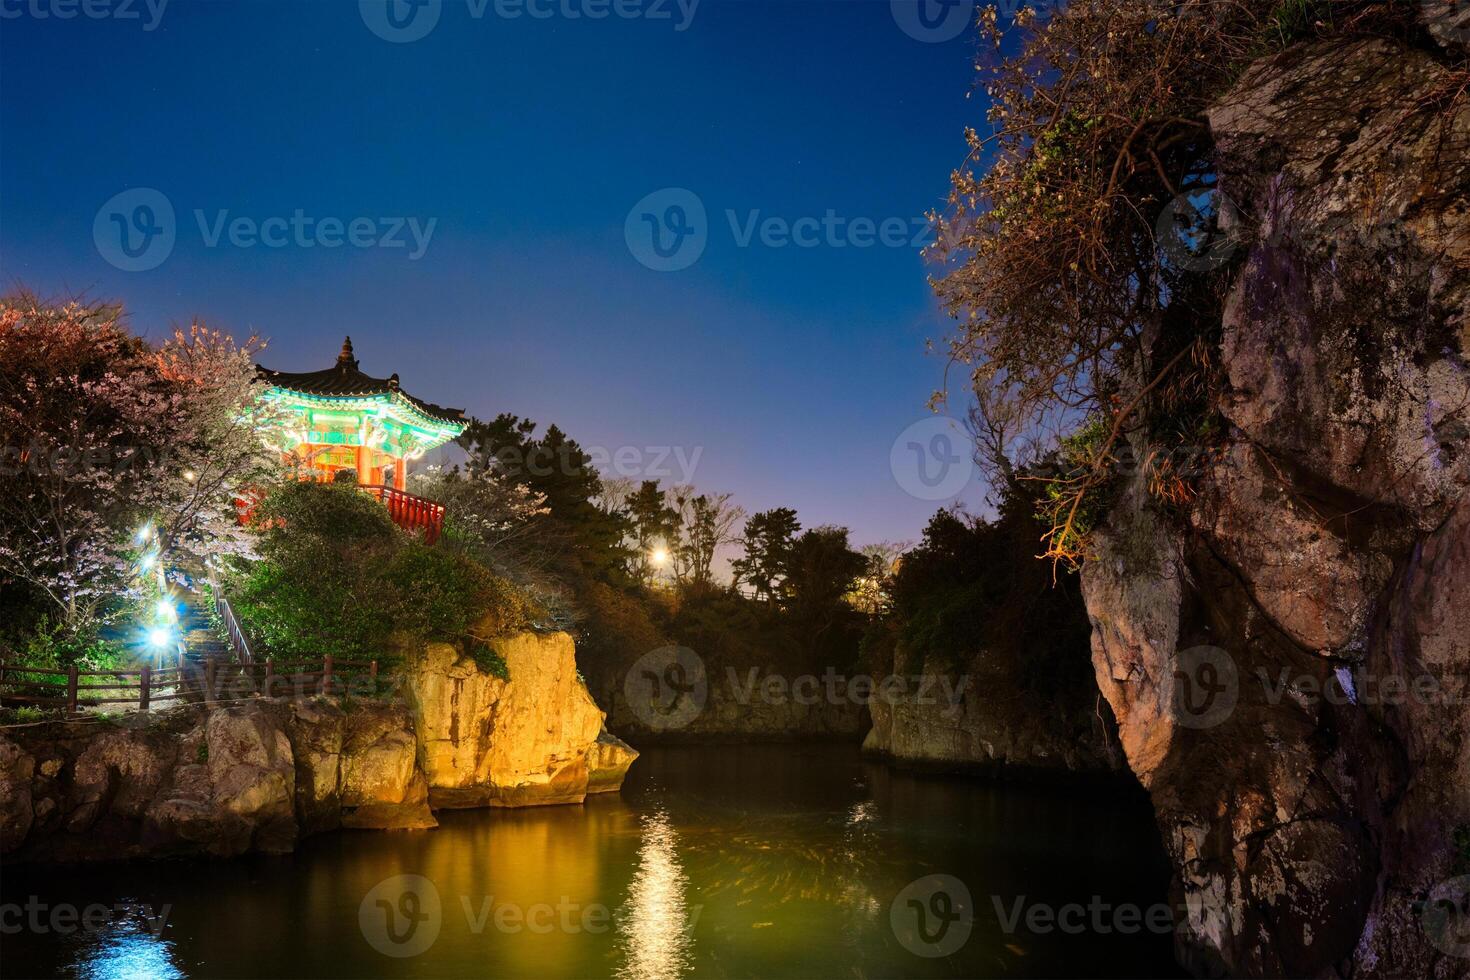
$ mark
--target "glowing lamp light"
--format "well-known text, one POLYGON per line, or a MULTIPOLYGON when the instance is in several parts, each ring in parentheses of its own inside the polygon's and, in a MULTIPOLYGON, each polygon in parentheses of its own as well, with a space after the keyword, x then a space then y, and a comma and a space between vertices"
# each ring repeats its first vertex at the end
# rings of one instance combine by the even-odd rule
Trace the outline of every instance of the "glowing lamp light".
POLYGON ((145 524, 137 532, 135 539, 140 545, 145 542, 152 536, 152 529, 151 524, 145 524))
POLYGON ((177 609, 172 599, 168 598, 164 598, 159 600, 156 606, 156 614, 158 619, 168 622, 171 622, 177 618, 177 609))
POLYGON ((658 547, 653 550, 650 557, 654 566, 659 567, 663 567, 668 563, 670 556, 666 548, 658 547))
POLYGON ((187 469, 183 471, 182 476, 185 481, 189 483, 195 483, 198 477, 196 472, 191 469, 187 469))
POLYGON ((148 645, 155 650, 165 649, 173 643, 174 634, 171 628, 160 626, 156 626, 148 630, 146 636, 148 645))
POLYGON ((145 572, 153 569, 157 560, 156 553, 150 552, 140 558, 140 566, 145 572))

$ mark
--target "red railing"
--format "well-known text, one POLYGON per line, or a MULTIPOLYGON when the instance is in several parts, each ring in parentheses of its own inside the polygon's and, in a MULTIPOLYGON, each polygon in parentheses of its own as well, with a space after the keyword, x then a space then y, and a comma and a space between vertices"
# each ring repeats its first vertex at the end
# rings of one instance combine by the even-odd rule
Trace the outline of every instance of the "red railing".
POLYGON ((442 504, 386 485, 371 485, 360 488, 375 496, 384 504, 395 523, 406 530, 413 532, 423 530, 427 544, 434 544, 442 532, 445 509, 442 504))

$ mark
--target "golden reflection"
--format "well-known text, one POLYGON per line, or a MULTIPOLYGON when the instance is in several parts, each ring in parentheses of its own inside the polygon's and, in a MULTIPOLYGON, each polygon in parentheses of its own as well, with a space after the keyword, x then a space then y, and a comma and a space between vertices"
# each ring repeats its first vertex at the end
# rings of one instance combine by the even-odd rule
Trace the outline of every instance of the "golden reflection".
POLYGON ((689 964, 693 941, 693 930, 685 900, 686 877, 677 853, 677 837, 666 811, 659 810, 645 817, 637 865, 630 885, 626 911, 618 920, 624 956, 617 975, 625 980, 671 980, 682 975, 689 964))

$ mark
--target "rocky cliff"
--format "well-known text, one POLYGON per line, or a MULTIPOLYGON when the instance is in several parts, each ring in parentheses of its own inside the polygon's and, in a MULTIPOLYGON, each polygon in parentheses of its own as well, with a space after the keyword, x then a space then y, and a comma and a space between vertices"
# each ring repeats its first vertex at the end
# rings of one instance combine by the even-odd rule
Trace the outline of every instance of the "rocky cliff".
POLYGON ((1185 513, 1164 514, 1140 472, 1129 477, 1083 573, 1097 682, 1116 715, 1127 762, 1149 791, 1175 871, 1181 957, 1200 973, 1264 976, 1466 976, 1465 902, 1470 864, 1470 633, 1470 318, 1470 108, 1463 69, 1454 66, 1463 29, 1432 40, 1339 39, 1301 44, 1250 66, 1208 114, 1219 156, 1221 197, 1235 216, 1238 248, 1219 348, 1226 439, 1207 454, 1185 513))
POLYGON ((399 704, 361 704, 346 712, 328 701, 259 701, 227 707, 186 707, 130 716, 118 723, 62 722, 14 729, 0 739, 0 852, 26 859, 69 861, 199 853, 224 857, 252 851, 289 852, 303 835, 340 826, 367 828, 425 828, 437 825, 428 807, 426 782, 416 763, 411 715, 399 704))
POLYGON ((875 697, 870 704, 872 727, 862 745, 865 752, 899 765, 917 768, 974 771, 1021 777, 1054 774, 1110 774, 1122 771, 1123 762, 1111 713, 1106 704, 1096 703, 1095 688, 1076 698, 1061 685, 1046 692, 1027 690, 1010 671, 983 655, 975 657, 964 674, 954 677, 927 666, 920 676, 934 678, 932 697, 875 697))
POLYGON ((422 829, 437 826, 430 807, 582 802, 588 792, 616 791, 637 753, 602 729, 602 715, 577 677, 570 637, 527 633, 494 643, 509 668, 509 681, 483 673, 449 646, 432 644, 403 676, 411 696, 404 700, 254 699, 227 706, 185 706, 108 721, 94 719, 16 727, 0 735, 0 852, 10 859, 70 861, 192 854, 228 856, 249 852, 288 852, 305 835, 333 829, 422 829))
POLYGON ((604 716, 578 675, 572 638, 566 633, 541 634, 525 633, 492 641, 490 647, 507 664, 508 680, 485 673, 447 644, 430 644, 411 674, 411 690, 431 804, 436 807, 513 806, 581 802, 589 792, 615 791, 638 753, 603 729, 604 716))
POLYGON ((640 743, 798 741, 802 740, 861 741, 870 724, 865 697, 848 690, 846 677, 825 680, 822 672, 796 672, 773 665, 723 666, 690 661, 686 676, 702 678, 702 683, 682 696, 664 682, 648 688, 645 668, 637 665, 627 673, 604 679, 602 699, 609 707, 609 725, 640 743))

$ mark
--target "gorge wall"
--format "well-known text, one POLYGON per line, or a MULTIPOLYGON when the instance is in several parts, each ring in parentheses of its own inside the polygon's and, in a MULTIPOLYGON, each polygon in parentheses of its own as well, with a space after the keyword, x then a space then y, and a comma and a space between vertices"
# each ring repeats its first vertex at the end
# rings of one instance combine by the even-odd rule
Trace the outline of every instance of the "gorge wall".
POLYGON ((1150 495, 1142 472, 1129 476, 1083 573, 1097 683, 1116 714, 1127 762, 1149 792, 1174 867, 1180 958, 1199 974, 1465 977, 1470 954, 1464 907, 1470 872, 1470 402, 1470 111, 1463 73, 1445 57, 1467 34, 1451 30, 1432 40, 1342 39, 1301 44, 1251 66, 1208 116, 1219 153, 1220 191, 1241 235, 1220 348, 1228 437, 1204 458, 1194 501, 1167 516, 1150 495))
POLYGON ((1045 689, 1032 689, 1018 679, 1009 665, 983 653, 972 658, 965 671, 954 676, 935 665, 925 664, 920 676, 945 678, 935 689, 948 688, 956 697, 873 699, 870 705, 872 727, 863 744, 864 751, 899 766, 928 769, 986 772, 1001 776, 1080 775, 1116 774, 1124 768, 1111 710, 1099 699, 1089 674, 1072 686, 1059 678, 1045 689))
POLYGON ((626 673, 602 679, 602 703, 609 705, 609 725, 640 743, 737 742, 805 740, 861 741, 870 724, 866 702, 860 694, 848 690, 847 677, 824 679, 822 671, 794 672, 774 666, 720 666, 703 662, 686 664, 686 676, 702 678, 702 684, 682 695, 662 674, 669 664, 661 664, 652 679, 638 663, 626 673))
POLYGON ((581 802, 588 793, 616 791, 637 753, 602 728, 603 718, 577 676, 571 637, 525 633, 491 642, 508 667, 509 680, 485 674, 447 645, 431 644, 405 666, 407 697, 380 701, 253 699, 231 705, 178 707, 101 722, 95 719, 22 726, 0 734, 0 852, 7 860, 74 861, 199 854, 224 857, 248 852, 287 853, 304 836, 333 829, 423 829, 437 826, 432 809, 449 806, 511 806, 581 802))

